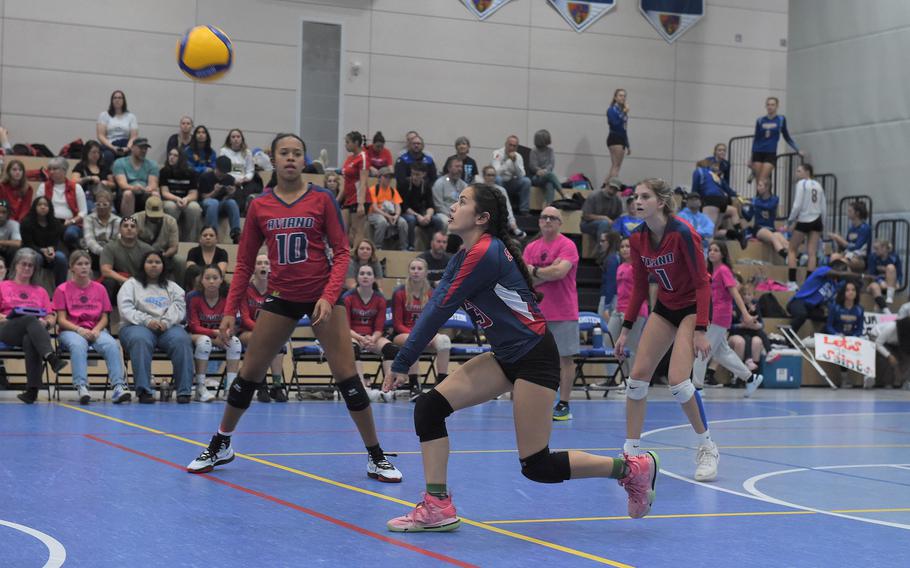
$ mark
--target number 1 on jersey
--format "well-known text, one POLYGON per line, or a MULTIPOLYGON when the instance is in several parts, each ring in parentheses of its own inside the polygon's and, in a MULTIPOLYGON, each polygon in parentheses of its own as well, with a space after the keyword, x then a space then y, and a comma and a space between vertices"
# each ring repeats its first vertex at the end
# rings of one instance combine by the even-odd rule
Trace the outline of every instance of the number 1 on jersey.
POLYGON ((667 273, 665 269, 661 268, 656 268, 655 272, 658 276, 660 280, 661 285, 666 291, 670 292, 674 291, 672 284, 667 273))
POLYGON ((308 242, 306 234, 302 232, 296 232, 294 233, 277 233, 276 237, 278 253, 278 263, 282 265, 301 263, 306 261, 308 256, 307 251, 308 242))

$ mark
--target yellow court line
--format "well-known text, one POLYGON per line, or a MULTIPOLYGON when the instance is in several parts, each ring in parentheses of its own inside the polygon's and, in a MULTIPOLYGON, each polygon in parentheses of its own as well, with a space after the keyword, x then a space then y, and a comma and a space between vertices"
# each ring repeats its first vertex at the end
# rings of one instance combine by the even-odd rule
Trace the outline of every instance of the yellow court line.
MULTIPOLYGON (((561 552, 617 568, 634 568, 630 565, 525 535, 480 522, 461 517, 463 523, 492 532, 555 550, 561 552)), ((278 469, 337 487, 414 508, 415 503, 410 502, 329 479, 324 477, 241 453, 235 453, 236 457, 278 469)), ((206 444, 159 430, 57 401, 57 405, 93 416, 104 419, 183 442, 206 448, 206 444)))

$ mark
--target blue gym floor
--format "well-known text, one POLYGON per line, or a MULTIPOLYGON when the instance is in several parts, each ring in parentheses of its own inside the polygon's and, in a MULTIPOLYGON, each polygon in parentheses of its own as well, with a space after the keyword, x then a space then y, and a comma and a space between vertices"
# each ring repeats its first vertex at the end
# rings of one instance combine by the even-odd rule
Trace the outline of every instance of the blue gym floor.
MULTIPOLYGON (((385 520, 407 511, 423 489, 421 464, 408 402, 373 405, 382 443, 404 475, 401 485, 380 484, 365 477, 365 453, 342 402, 253 404, 234 439, 239 458, 209 475, 191 476, 182 468, 197 455, 217 424, 224 403, 140 406, 0 403, 0 481, 0 567, 253 566, 529 566, 580 566, 600 563, 615 566, 910 566, 910 396, 892 391, 761 391, 749 402, 739 398, 742 392, 725 389, 706 392, 706 407, 713 434, 721 448, 720 475, 714 483, 692 482, 694 438, 677 405, 659 391, 650 402, 643 445, 659 451, 663 469, 651 515, 639 521, 626 518, 626 493, 613 480, 585 480, 541 486, 521 477, 515 450, 510 401, 496 401, 455 414, 448 423, 451 438, 450 487, 465 524, 457 532, 442 534, 398 534, 385 531, 385 520)), ((625 438, 622 400, 572 401, 573 421, 555 424, 551 448, 582 448, 614 456, 625 438)))

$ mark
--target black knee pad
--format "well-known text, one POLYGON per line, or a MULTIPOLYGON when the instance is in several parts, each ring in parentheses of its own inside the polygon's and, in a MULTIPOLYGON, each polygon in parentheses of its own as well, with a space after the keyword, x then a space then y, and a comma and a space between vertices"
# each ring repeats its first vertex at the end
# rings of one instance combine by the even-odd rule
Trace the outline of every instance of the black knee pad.
POLYGON ((530 480, 540 483, 560 483, 569 479, 571 475, 568 452, 550 452, 548 445, 540 451, 526 458, 520 460, 523 475, 530 480))
POLYGON ((355 376, 338 383, 337 386, 340 391, 348 409, 351 411, 360 411, 369 407, 370 403, 365 387, 359 377, 355 376))
POLYGON ((249 408, 252 399, 256 391, 261 383, 247 380, 237 375, 228 391, 227 403, 235 408, 244 410, 249 408))
POLYGON ((447 431, 445 423, 445 419, 454 412, 447 398, 434 389, 417 397, 414 413, 415 430, 421 442, 426 442, 447 437, 447 431))
POLYGON ((387 343, 381 350, 382 357, 386 360, 391 361, 395 359, 400 349, 399 347, 391 343, 387 343))

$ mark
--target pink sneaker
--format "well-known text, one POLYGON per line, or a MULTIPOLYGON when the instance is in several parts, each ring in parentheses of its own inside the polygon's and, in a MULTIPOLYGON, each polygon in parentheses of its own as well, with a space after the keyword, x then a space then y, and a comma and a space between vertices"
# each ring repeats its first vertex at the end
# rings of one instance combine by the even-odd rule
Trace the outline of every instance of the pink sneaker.
POLYGON ((443 499, 424 493, 423 501, 416 506, 414 510, 406 515, 392 519, 387 524, 387 528, 393 532, 443 532, 455 530, 460 526, 461 521, 456 515, 456 510, 452 502, 451 495, 443 499))
POLYGON ((619 481, 620 485, 624 487, 628 495, 628 513, 631 518, 642 518, 649 513, 655 497, 655 488, 657 476, 659 469, 659 459, 656 453, 651 450, 641 455, 633 457, 626 456, 629 471, 628 475, 619 481))

